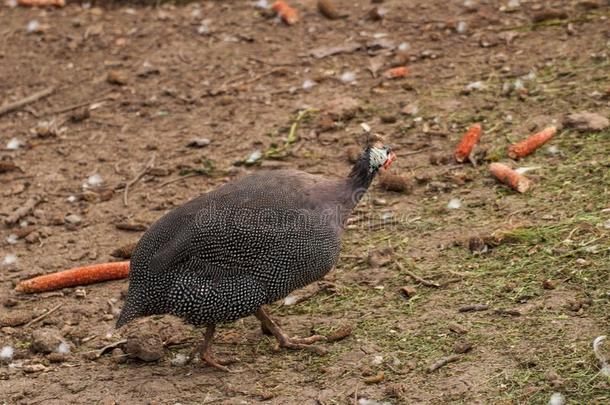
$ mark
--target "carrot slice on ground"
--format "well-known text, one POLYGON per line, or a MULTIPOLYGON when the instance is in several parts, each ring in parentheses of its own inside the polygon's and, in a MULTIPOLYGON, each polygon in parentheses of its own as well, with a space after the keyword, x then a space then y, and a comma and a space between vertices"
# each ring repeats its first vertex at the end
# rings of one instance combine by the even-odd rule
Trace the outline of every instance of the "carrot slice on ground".
POLYGON ((470 155, 474 147, 478 142, 481 136, 482 132, 482 125, 478 123, 471 126, 462 139, 458 145, 454 153, 454 156, 457 162, 461 163, 465 161, 470 155))
POLYGON ((290 6, 282 0, 278 0, 272 5, 271 9, 277 13, 280 17, 287 25, 291 25, 295 24, 298 20, 298 14, 297 10, 290 6))
POLYGON ((508 156, 514 159, 518 159, 526 156, 532 153, 537 149, 547 142, 556 134, 557 128, 554 126, 549 126, 543 130, 533 135, 522 141, 515 144, 509 146, 508 151, 508 156))
POLYGON ((509 167, 503 164, 499 163, 493 163, 488 167, 493 176, 497 178, 500 181, 508 185, 515 190, 521 193, 523 193, 528 190, 531 184, 529 179, 513 170, 509 167))
POLYGON ((83 285, 101 282, 110 280, 127 278, 129 273, 129 261, 105 263, 81 267, 40 276, 20 282, 15 288, 17 292, 31 293, 51 291, 63 288, 83 285))
POLYGON ((386 78, 393 79, 403 78, 406 77, 409 72, 408 68, 405 66, 401 66, 393 68, 392 68, 383 73, 386 78))

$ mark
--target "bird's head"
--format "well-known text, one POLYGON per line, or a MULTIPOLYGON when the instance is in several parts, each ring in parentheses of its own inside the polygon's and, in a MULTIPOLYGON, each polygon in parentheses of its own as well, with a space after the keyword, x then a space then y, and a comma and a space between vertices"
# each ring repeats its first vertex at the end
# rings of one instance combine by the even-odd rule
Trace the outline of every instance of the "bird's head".
POLYGON ((396 158, 395 152, 392 152, 391 147, 384 144, 383 139, 378 135, 374 135, 369 141, 364 153, 364 157, 368 160, 368 165, 369 173, 376 173, 381 168, 388 170, 396 158))

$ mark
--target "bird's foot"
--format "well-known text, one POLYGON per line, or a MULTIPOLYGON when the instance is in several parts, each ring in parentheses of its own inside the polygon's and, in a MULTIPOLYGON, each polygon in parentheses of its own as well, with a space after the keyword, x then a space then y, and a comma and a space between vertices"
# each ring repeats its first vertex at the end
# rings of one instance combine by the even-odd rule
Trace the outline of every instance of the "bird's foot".
POLYGON ((216 358, 213 354, 207 351, 201 354, 201 360, 210 366, 225 372, 233 372, 225 366, 235 363, 237 361, 234 359, 220 359, 216 358))
POLYGON ((319 341, 325 341, 327 337, 319 335, 315 335, 305 338, 291 338, 282 333, 278 335, 280 336, 275 335, 278 341, 278 346, 290 349, 297 350, 307 350, 315 353, 319 355, 324 355, 328 352, 325 348, 312 344, 319 341))
POLYGON ((263 327, 263 331, 267 330, 277 339, 279 348, 280 347, 296 350, 307 350, 323 356, 328 351, 320 346, 313 345, 313 343, 326 340, 326 336, 315 335, 305 338, 291 338, 282 331, 278 324, 269 317, 265 310, 261 307, 256 313, 255 316, 260 320, 263 327))
POLYGON ((197 357, 204 363, 210 366, 225 372, 233 372, 225 366, 236 362, 236 359, 217 359, 211 352, 210 348, 215 329, 215 325, 209 325, 206 330, 205 336, 202 342, 200 342, 187 359, 187 364, 197 357))

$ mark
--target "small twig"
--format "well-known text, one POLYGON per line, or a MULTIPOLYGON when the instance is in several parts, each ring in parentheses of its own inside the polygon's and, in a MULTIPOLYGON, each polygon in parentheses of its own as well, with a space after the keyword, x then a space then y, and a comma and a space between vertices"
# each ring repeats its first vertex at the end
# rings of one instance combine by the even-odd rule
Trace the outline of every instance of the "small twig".
POLYGON ((414 279, 416 281, 426 286, 431 287, 439 288, 441 286, 440 285, 431 281, 426 280, 417 275, 411 271, 405 268, 401 263, 397 261, 396 263, 400 270, 404 272, 410 277, 414 279))
POLYGON ((128 339, 124 339, 107 345, 99 349, 80 353, 83 354, 92 353, 96 353, 96 358, 98 358, 102 356, 105 352, 111 349, 113 349, 126 343, 128 339))
POLYGON ((42 315, 39 316, 35 318, 26 324, 25 325, 24 327, 28 327, 37 322, 45 318, 60 308, 64 304, 59 304, 54 307, 42 315))
POLYGON ((431 150, 437 149, 436 147, 432 146, 427 146, 429 147, 424 147, 417 150, 398 154, 399 158, 401 156, 409 156, 414 155, 425 152, 431 150))
POLYGON ((32 197, 27 200, 24 204, 7 217, 4 221, 6 225, 11 225, 16 223, 23 217, 27 215, 34 209, 37 204, 41 202, 41 197, 32 197))
POLYGON ((489 309, 489 305, 483 304, 476 304, 472 305, 469 305, 458 308, 458 312, 464 313, 465 312, 474 312, 485 311, 489 309))
POLYGON ((199 176, 203 176, 204 174, 202 173, 197 172, 193 173, 187 174, 174 179, 172 179, 167 181, 157 186, 157 189, 161 188, 170 184, 192 177, 199 176))
POLYGON ((430 365, 427 370, 429 373, 433 372, 442 367, 450 363, 458 361, 461 357, 460 355, 454 354, 452 355, 441 358, 430 365))
POLYGON ((12 111, 16 110, 26 105, 30 104, 46 97, 53 93, 56 89, 54 87, 50 87, 44 90, 43 90, 21 99, 14 102, 5 104, 2 106, 0 106, 0 116, 12 111))
POLYGON ((108 99, 108 93, 111 91, 106 91, 108 92, 103 93, 101 97, 96 99, 78 103, 53 110, 41 113, 41 115, 46 116, 65 113, 70 111, 84 107, 87 107, 99 102, 104 101, 108 99))
POLYGON ((154 167, 154 162, 156 157, 156 153, 153 153, 150 159, 139 173, 130 181, 126 185, 124 189, 123 198, 123 202, 125 206, 128 206, 128 196, 129 188, 137 183, 150 169, 154 167))

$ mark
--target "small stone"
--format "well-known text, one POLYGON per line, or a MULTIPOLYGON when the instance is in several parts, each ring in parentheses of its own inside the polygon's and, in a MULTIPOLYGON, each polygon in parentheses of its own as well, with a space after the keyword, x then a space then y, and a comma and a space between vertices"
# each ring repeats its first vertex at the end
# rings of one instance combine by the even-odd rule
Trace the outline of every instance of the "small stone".
POLYGON ((188 142, 186 146, 188 147, 197 148, 202 148, 208 146, 211 142, 211 140, 207 138, 195 138, 188 142))
POLYGON ((328 102, 322 109, 324 113, 329 115, 333 120, 339 120, 346 121, 352 118, 357 114, 360 109, 360 105, 359 101, 351 97, 343 96, 334 99, 328 102))
POLYGON ((462 204, 460 199, 456 198, 452 198, 448 203, 447 205, 447 209, 453 210, 461 208, 462 204))
POLYGON ((79 225, 81 224, 83 219, 80 215, 74 214, 69 214, 64 217, 66 223, 74 225, 79 225))
POLYGON ((34 373, 41 372, 47 370, 47 367, 42 364, 29 364, 24 366, 23 367, 23 371, 26 373, 34 373))
POLYGON ((116 85, 122 85, 120 86, 127 84, 128 80, 126 74, 120 71, 116 70, 113 70, 108 72, 107 77, 106 79, 108 83, 116 85))
POLYGON ((76 290, 75 288, 74 295, 75 297, 80 299, 85 298, 87 294, 86 295, 86 290, 83 288, 77 288, 76 290))
POLYGON ((60 363, 65 361, 69 358, 68 357, 66 354, 62 353, 54 352, 56 353, 50 353, 47 357, 48 360, 52 363, 60 363))
POLYGON ((120 348, 114 348, 111 353, 111 358, 113 362, 120 364, 125 363, 127 359, 127 356, 125 352, 120 348))
POLYGON ((42 328, 40 329, 36 329, 32 334, 32 342, 31 347, 33 351, 45 354, 51 353, 55 351, 63 341, 63 338, 58 330, 51 328, 42 328))
POLYGON ((183 366, 187 363, 189 358, 184 354, 179 353, 169 361, 172 366, 183 366))
POLYGON ((564 119, 564 124, 566 127, 573 128, 581 132, 595 132, 604 130, 610 126, 610 120, 602 115, 596 113, 584 111, 583 112, 568 114, 564 119))
POLYGON ((0 350, 0 363, 9 363, 13 360, 14 351, 13 347, 9 346, 3 346, 0 350))
POLYGON ((465 353, 471 350, 473 345, 467 342, 456 342, 453 347, 453 349, 454 353, 461 354, 465 353))
POLYGON ((407 104, 404 108, 402 108, 401 112, 406 115, 415 116, 419 112, 419 108, 417 104, 418 103, 409 103, 411 104, 407 104))

